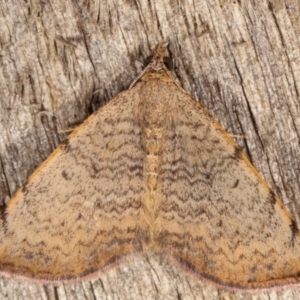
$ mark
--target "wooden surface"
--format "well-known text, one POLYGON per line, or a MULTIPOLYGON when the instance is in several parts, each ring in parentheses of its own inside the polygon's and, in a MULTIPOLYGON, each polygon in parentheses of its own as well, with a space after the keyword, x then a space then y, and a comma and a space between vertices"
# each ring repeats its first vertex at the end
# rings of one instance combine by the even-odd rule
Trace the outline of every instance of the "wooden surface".
MULTIPOLYGON (((127 88, 142 68, 142 63, 158 42, 168 41, 175 65, 175 72, 184 88, 205 106, 227 131, 233 134, 238 144, 286 205, 299 224, 300 166, 300 105, 299 101, 300 85, 299 21, 300 1, 242 1, 201 0, 197 1, 144 0, 94 1, 24 1, 10 0, 0 2, 0 35, 1 51, 0 88, 1 92, 0 111, 0 199, 5 203, 31 173, 55 148, 72 128, 82 122, 95 107, 107 101, 120 91, 127 88)), ((91 281, 58 287, 32 284, 25 281, 5 278, 0 281, 0 299, 257 299, 298 299, 300 289, 294 287, 252 295, 229 292, 201 281, 154 255, 133 257, 91 281)))

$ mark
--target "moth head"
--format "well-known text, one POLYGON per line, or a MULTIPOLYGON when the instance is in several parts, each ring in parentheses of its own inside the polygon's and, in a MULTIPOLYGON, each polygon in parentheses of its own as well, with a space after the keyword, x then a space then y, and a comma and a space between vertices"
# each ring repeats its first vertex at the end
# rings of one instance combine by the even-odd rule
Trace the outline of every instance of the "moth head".
POLYGON ((171 57, 167 56, 166 55, 167 44, 158 44, 155 50, 154 51, 153 55, 150 56, 146 58, 145 63, 146 66, 147 64, 147 68, 150 68, 156 71, 158 71, 167 68, 168 70, 172 70, 173 68, 173 62, 171 57))

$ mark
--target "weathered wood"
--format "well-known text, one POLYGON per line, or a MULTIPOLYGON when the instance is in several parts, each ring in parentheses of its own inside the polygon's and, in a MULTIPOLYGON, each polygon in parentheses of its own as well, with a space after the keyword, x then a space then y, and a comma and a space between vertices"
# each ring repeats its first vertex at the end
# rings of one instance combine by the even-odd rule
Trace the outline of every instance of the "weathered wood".
MULTIPOLYGON (((64 138, 67 132, 86 118, 95 103, 104 103, 129 85, 141 69, 141 64, 158 42, 168 41, 175 63, 175 72, 186 90, 203 104, 228 132, 235 134, 237 142, 290 210, 294 217, 299 221, 300 169, 300 103, 299 2, 295 0, 251 1, 223 1, 219 0, 183 1, 158 0, 152 1, 99 0, 78 2, 53 0, 49 2, 33 0, 29 2, 10 0, 0 2, 1 75, 0 80, 1 97, 0 106, 0 197, 3 202, 7 201, 28 176, 55 148, 64 138)), ((257 297, 228 292, 201 281, 178 268, 163 261, 157 256, 141 256, 130 259, 92 281, 57 287, 32 284, 22 280, 6 279, 1 280, 1 299, 190 299, 248 299, 257 297)), ((260 298, 298 299, 300 289, 293 288, 278 292, 258 293, 260 298)))

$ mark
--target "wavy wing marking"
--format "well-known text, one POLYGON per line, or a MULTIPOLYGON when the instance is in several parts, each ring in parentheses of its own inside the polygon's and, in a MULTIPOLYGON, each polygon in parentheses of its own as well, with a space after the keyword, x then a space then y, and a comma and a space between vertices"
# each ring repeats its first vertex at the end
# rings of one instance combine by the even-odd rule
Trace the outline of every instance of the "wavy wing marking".
POLYGON ((3 216, 2 226, 0 232, 0 268, 2 273, 15 274, 39 280, 67 280, 89 275, 119 259, 133 250, 133 242, 137 228, 137 220, 141 203, 143 166, 143 155, 140 143, 140 130, 133 119, 131 98, 122 93, 98 111, 74 131, 68 139, 46 161, 29 179, 9 202, 3 216))

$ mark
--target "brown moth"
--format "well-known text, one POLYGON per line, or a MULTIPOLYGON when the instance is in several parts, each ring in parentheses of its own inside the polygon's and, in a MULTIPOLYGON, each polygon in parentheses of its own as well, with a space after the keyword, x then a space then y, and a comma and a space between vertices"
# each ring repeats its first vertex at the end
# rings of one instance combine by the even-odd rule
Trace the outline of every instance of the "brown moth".
POLYGON ((155 50, 152 60, 139 77, 134 81, 129 90, 120 93, 77 128, 29 178, 8 203, 2 214, 0 232, 0 274, 24 277, 32 280, 50 282, 63 282, 79 279, 103 272, 106 267, 133 253, 152 251, 173 259, 198 276, 228 288, 249 289, 263 289, 300 282, 300 240, 298 228, 284 206, 228 135, 200 104, 184 91, 163 63, 165 48, 160 45, 155 50))

